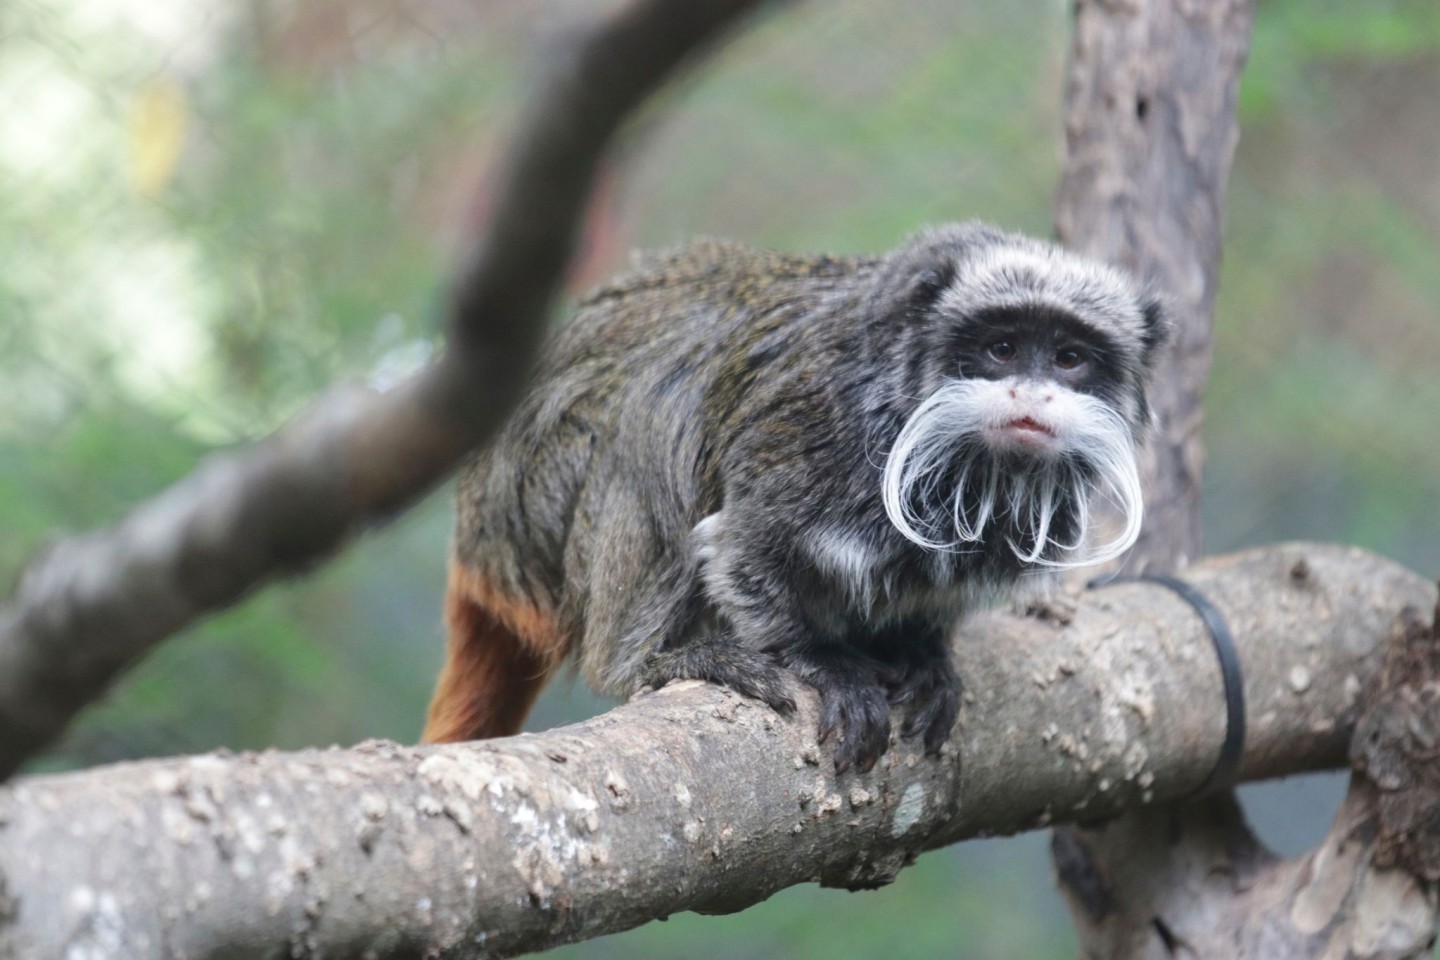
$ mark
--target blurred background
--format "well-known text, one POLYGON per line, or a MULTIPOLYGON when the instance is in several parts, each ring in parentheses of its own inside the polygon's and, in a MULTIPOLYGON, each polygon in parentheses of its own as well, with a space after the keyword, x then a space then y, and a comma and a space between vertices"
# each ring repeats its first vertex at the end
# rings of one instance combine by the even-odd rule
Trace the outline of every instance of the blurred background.
MULTIPOLYGON (((483 176, 517 113, 542 40, 594 0, 8 0, 0 15, 0 569, 6 584, 46 539, 112 522, 216 451, 265 435, 337 380, 394 381, 430 355, 450 266, 487 204, 483 176)), ((1440 112, 1440 7, 1431 0, 1262 0, 1241 102, 1242 134, 1233 177, 1208 420, 1207 545, 1213 553, 1290 537, 1358 543, 1434 577, 1440 566, 1440 112)), ((834 0, 766 17, 646 114, 607 175, 591 217, 576 283, 581 288, 622 265, 629 250, 711 233, 786 249, 884 251, 921 224, 974 217, 1045 235, 1062 157, 1060 102, 1069 23, 1065 4, 937 0, 897 4, 834 0)), ((37 769, 58 769, 153 755, 415 738, 440 655, 439 605, 449 516, 443 491, 304 581, 276 586, 168 644, 131 674, 37 769)), ((735 918, 682 918, 552 953, 561 958, 710 957, 1073 957, 1075 942, 1049 875, 1046 835, 1038 834, 933 852, 878 894, 795 889, 735 918)), ((1288 854, 1321 836, 1344 785, 1335 777, 1311 777, 1242 791, 1260 834, 1288 854)), ((542 729, 606 708, 577 683, 557 683, 529 724, 542 729)))

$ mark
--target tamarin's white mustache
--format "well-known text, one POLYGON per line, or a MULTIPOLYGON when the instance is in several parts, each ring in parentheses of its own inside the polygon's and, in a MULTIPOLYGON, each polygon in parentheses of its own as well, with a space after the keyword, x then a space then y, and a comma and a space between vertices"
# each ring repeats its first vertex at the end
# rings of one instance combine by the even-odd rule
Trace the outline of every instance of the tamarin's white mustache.
POLYGON ((1007 382, 966 378, 946 384, 921 403, 906 422, 886 460, 882 482, 883 501, 889 520, 906 539, 932 550, 959 550, 980 540, 1004 518, 1021 539, 1005 534, 1010 549, 1026 564, 1064 569, 1105 562, 1121 555, 1136 542, 1141 528, 1143 506, 1134 439, 1129 425, 1113 407, 1092 396, 1056 386, 1053 401, 1044 407, 1044 424, 1058 441, 1055 450, 999 457, 988 451, 984 433, 1030 414, 1017 411, 1007 382), (1103 545, 1087 545, 1091 521, 1091 500, 1099 496, 1111 501, 1125 521, 1117 538, 1103 545), (1061 509, 1074 510, 1076 542, 1060 542, 1051 531, 1061 509), (946 482, 953 482, 954 490, 939 489, 946 482), (997 507, 1009 518, 996 517, 997 507))

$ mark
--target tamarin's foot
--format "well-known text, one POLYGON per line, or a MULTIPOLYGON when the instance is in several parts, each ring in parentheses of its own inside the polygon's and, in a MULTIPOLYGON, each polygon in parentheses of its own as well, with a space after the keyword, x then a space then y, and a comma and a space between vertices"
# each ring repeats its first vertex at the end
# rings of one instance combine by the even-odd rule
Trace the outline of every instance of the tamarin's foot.
POLYGON ((657 690, 673 679, 696 679, 724 685, 745 696, 762 701, 779 713, 791 714, 797 705, 787 691, 786 673, 771 655, 746 648, 724 638, 696 640, 655 654, 646 663, 642 677, 642 685, 657 690))
POLYGON ((852 768, 867 773, 888 748, 890 733, 890 708, 881 678, 885 666, 849 647, 834 645, 774 651, 801 680, 819 693, 821 700, 819 739, 823 746, 834 741, 834 759, 837 772, 843 773, 852 768))
POLYGON ((962 684, 952 665, 948 651, 941 649, 936 656, 915 657, 891 666, 881 679, 888 692, 889 703, 894 707, 906 709, 906 720, 901 729, 901 736, 907 739, 922 734, 926 753, 937 753, 949 737, 958 716, 963 688, 962 684))

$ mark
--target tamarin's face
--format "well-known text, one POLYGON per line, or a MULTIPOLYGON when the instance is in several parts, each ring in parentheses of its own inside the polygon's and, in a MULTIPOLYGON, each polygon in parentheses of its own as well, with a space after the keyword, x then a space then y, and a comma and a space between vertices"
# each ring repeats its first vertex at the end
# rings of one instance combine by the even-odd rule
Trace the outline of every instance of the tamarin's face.
POLYGON ((1045 306, 993 309, 954 325, 949 351, 953 378, 984 382, 975 384, 976 416, 980 437, 998 454, 1057 458, 1072 450, 1088 407, 1077 394, 1094 398, 1114 407, 1120 406, 1119 388, 1124 373, 1115 360, 1116 350, 1104 336, 1066 312, 1045 306))
MULTIPOLYGON (((933 331, 930 384, 896 437, 885 464, 883 496, 890 521, 909 541, 934 550, 964 550, 989 537, 1002 537, 1024 562, 1056 568, 1112 560, 1138 538, 1143 504, 1135 451, 1149 416, 1142 383, 1150 345, 1158 341, 1158 309, 1109 272, 1058 252, 1042 272, 1013 268, 997 255, 990 258, 1006 286, 987 301, 962 271, 929 307, 933 331), (1123 530, 1106 544, 1090 543, 1090 503, 1098 496, 1120 509, 1123 530)), ((1018 258, 1026 267, 1034 258, 1027 249, 1018 258)))

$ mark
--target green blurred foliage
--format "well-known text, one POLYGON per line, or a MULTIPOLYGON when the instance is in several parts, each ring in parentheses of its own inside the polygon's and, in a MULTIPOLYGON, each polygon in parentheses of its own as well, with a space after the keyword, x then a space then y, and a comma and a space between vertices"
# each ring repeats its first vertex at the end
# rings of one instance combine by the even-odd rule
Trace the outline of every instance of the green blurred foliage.
MULTIPOLYGON (((574 0, 249 0, 14 0, 0 8, 0 263, 0 574, 11 578, 49 538, 113 522, 206 456, 264 435, 336 380, 394 381, 434 348, 449 267, 488 204, 484 177, 519 109, 538 41, 583 4, 574 0)), ((1242 136, 1233 179, 1208 418, 1207 538, 1213 551, 1299 536, 1361 543, 1433 575, 1440 563, 1440 444, 1433 442, 1440 392, 1440 11, 1431 0, 1263 0, 1242 95, 1242 136)), ((1068 22, 1060 5, 937 1, 895 6, 843 0, 769 15, 646 114, 604 180, 582 248, 577 283, 591 283, 622 264, 628 250, 703 233, 798 249, 883 250, 921 224, 977 217, 1044 234, 1061 162, 1060 103, 1068 22)), ((415 736, 440 654, 439 606, 449 508, 441 494, 305 579, 271 588, 163 646, 83 718, 41 769, 222 747, 239 750, 415 736)), ((788 891, 735 918, 684 918, 556 952, 556 956, 748 956, 1066 957, 1074 946, 1049 881, 1041 836, 931 853, 888 890, 862 897, 813 889, 788 891)), ((603 708, 577 684, 561 682, 540 704, 530 726, 544 728, 603 708)), ((1291 793, 1285 820, 1304 819, 1291 793)))

